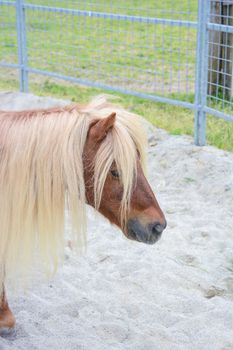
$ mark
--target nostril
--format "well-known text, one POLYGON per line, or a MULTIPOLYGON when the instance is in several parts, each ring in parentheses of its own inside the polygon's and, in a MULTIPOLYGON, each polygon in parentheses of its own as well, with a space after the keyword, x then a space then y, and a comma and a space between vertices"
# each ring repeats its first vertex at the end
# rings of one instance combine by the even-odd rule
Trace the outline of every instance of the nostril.
POLYGON ((157 234, 157 227, 158 225, 157 224, 153 226, 151 232, 152 230, 152 234, 157 234))
POLYGON ((154 235, 158 235, 162 233, 165 227, 163 227, 165 226, 161 224, 156 222, 156 223, 153 224, 151 228, 151 233, 154 235))

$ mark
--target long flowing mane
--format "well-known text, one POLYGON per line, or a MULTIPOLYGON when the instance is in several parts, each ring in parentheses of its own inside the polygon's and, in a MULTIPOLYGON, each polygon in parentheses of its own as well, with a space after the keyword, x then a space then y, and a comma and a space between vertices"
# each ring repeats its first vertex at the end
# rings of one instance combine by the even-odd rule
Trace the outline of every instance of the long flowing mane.
POLYGON ((105 180, 111 165, 114 159, 121 174, 121 180, 123 185, 122 218, 126 213, 129 203, 132 190, 133 178, 136 172, 136 159, 138 151, 143 165, 144 164, 146 139, 143 129, 136 116, 108 102, 105 96, 98 96, 86 105, 74 104, 66 107, 18 112, 0 112, 0 270, 0 287, 5 277, 13 281, 18 276, 23 277, 27 275, 34 261, 39 258, 47 272, 53 272, 62 260, 64 252, 64 239, 65 207, 67 207, 72 225, 73 238, 77 247, 81 248, 85 246, 86 236, 86 225, 84 172, 82 156, 87 135, 90 124, 94 119, 106 117, 112 112, 116 112, 116 123, 102 143, 96 155, 95 162, 94 182, 95 208, 99 207, 105 180))

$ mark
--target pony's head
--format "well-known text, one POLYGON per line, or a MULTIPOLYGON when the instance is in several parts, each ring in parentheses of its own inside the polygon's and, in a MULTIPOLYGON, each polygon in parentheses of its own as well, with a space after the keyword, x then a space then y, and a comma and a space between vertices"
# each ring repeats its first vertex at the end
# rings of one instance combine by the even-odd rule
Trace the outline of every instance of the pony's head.
POLYGON ((90 123, 83 154, 84 176, 87 203, 94 207, 114 224, 121 228, 127 238, 141 242, 153 244, 159 239, 166 226, 166 221, 162 211, 144 174, 146 138, 141 126, 136 116, 121 109, 104 117, 98 117, 90 123))
POLYGON ((105 96, 98 96, 86 105, 72 105, 60 108, 15 112, 0 112, 0 146, 1 150, 0 165, 0 192, 1 196, 0 209, 0 290, 5 276, 12 281, 16 281, 18 276, 28 276, 28 270, 32 271, 32 263, 39 258, 48 273, 54 272, 64 256, 64 246, 65 208, 67 206, 71 221, 73 243, 76 248, 85 246, 86 238, 86 219, 85 204, 89 203, 113 223, 120 227, 126 236, 131 239, 151 244, 157 241, 166 225, 164 216, 144 175, 145 153, 147 141, 138 117, 120 108, 109 103, 105 96))

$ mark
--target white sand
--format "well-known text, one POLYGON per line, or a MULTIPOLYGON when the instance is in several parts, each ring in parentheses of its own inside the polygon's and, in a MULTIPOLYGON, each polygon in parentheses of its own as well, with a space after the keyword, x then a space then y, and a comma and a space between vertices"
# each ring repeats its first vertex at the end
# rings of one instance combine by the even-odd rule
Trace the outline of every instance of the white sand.
MULTIPOLYGON (((35 282, 29 292, 16 297, 8 291, 11 306, 17 318, 17 324, 14 331, 1 333, 0 342, 0 349, 25 350, 119 350, 123 349, 140 350, 233 350, 233 344, 233 154, 211 147, 200 148, 193 145, 192 138, 185 136, 171 136, 164 131, 150 128, 149 173, 150 182, 166 215, 168 226, 160 242, 153 246, 149 246, 126 240, 118 229, 112 227, 103 219, 96 220, 91 212, 89 216, 88 250, 85 256, 77 257, 67 248, 65 265, 51 282, 35 282)), ((0 109, 21 109, 57 104, 56 100, 20 94, 0 94, 0 109)))

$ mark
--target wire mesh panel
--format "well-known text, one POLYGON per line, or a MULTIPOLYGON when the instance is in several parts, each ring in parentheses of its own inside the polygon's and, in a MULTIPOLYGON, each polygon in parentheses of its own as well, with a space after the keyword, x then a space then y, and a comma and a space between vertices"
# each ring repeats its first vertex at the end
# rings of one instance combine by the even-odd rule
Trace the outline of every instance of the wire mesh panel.
POLYGON ((0 61, 2 65, 5 64, 5 65, 16 64, 18 63, 17 39, 16 19, 15 2, 10 1, 1 6, 0 17, 0 61))
POLYGON ((32 0, 25 3, 26 12, 27 56, 28 65, 31 71, 44 71, 75 79, 80 82, 97 86, 110 87, 146 94, 182 99, 188 94, 194 94, 195 59, 196 37, 196 6, 195 1, 187 0, 174 1, 168 0, 161 2, 148 1, 144 2, 116 0, 108 1, 58 1, 32 0))
POLYGON ((228 113, 232 114, 233 110, 233 85, 232 81, 233 77, 233 0, 222 1, 211 0, 210 2, 209 25, 208 23, 209 33, 208 67, 208 106, 224 113, 228 113))
POLYGON ((0 2, 0 80, 3 84, 3 81, 9 79, 9 75, 14 75, 18 78, 18 72, 13 68, 18 68, 18 56, 17 37, 16 14, 16 10, 15 1, 0 2))

